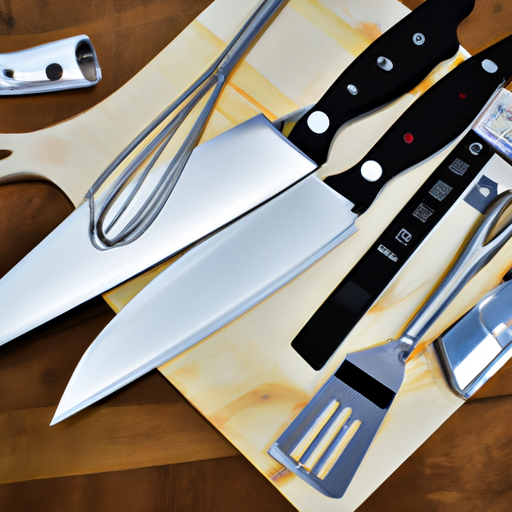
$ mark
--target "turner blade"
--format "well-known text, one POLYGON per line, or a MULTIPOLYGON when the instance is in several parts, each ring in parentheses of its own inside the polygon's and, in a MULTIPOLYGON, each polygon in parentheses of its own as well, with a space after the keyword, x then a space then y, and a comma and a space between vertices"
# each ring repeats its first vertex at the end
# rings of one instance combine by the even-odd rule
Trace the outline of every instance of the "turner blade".
POLYGON ((396 341, 359 352, 349 354, 336 373, 329 379, 271 447, 268 452, 277 461, 323 494, 333 498, 341 498, 345 492, 375 437, 403 380, 405 365, 399 361, 396 341))

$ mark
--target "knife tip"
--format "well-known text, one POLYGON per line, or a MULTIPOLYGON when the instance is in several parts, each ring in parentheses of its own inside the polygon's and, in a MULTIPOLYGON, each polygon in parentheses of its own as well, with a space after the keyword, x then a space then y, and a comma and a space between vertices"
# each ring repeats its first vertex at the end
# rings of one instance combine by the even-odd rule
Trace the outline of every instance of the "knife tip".
POLYGON ((65 419, 70 415, 68 414, 61 414, 55 413, 55 414, 50 423, 49 422, 49 426, 53 426, 59 423, 65 419))
POLYGON ((72 416, 84 408, 84 406, 80 405, 76 405, 73 407, 65 407, 67 408, 62 407, 62 404, 59 404, 49 425, 49 426, 53 426, 59 423, 72 416))

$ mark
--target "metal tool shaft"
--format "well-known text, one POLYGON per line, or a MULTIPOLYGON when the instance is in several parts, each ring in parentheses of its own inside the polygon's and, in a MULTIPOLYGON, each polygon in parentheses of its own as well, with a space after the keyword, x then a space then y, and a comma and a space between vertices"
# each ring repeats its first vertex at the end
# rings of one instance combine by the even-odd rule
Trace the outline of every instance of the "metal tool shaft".
POLYGON ((512 190, 508 190, 497 197, 489 207, 480 223, 469 237, 455 261, 435 290, 408 324, 398 339, 401 343, 403 350, 401 357, 404 362, 428 330, 444 311, 447 306, 471 278, 486 265, 512 236, 512 223, 506 226, 499 234, 489 241, 489 237, 504 212, 512 203, 512 190))

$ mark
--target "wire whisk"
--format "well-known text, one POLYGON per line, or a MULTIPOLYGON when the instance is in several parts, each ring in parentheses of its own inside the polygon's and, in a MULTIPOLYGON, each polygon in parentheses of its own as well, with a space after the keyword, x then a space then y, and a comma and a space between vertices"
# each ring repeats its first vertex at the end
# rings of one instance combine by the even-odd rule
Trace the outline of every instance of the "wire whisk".
POLYGON ((137 136, 105 170, 86 193, 85 200, 89 202, 90 212, 90 234, 92 242, 98 249, 104 250, 130 243, 139 238, 153 223, 171 195, 185 167, 190 155, 197 144, 207 122, 230 73, 269 20, 286 0, 265 0, 257 8, 218 58, 199 78, 137 136), (178 130, 194 109, 211 91, 211 93, 183 142, 142 204, 115 235, 108 236, 120 222, 136 198, 158 160, 178 130), (97 207, 94 196, 116 169, 142 144, 140 151, 115 179, 105 192, 105 196, 101 201, 101 205, 97 207), (162 123, 166 123, 154 137, 149 137, 162 123))

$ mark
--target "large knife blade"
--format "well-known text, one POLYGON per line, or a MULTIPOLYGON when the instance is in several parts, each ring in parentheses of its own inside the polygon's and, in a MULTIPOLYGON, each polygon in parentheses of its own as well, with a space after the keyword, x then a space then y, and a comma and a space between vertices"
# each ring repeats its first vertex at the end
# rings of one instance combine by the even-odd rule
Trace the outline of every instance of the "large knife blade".
MULTIPOLYGON (((310 173, 325 161, 330 143, 339 128, 348 121, 387 103, 407 92, 418 83, 441 61, 455 54, 458 48, 457 26, 472 10, 475 0, 458 0, 447 4, 442 0, 428 0, 373 43, 340 76, 313 110, 298 121, 288 140, 262 116, 252 119, 195 149, 170 199, 154 222, 141 237, 129 244, 108 250, 101 250, 90 235, 89 207, 86 203, 78 209, 0 281, 0 305, 3 315, 0 337, 0 345, 138 274, 179 252, 252 209, 310 173), (326 127, 325 116, 330 121, 326 127)), ((95 203, 100 207, 108 194, 108 189, 95 203)))
POLYGON ((512 75, 512 62, 509 58, 512 41, 512 35, 463 63, 436 84, 408 109, 369 152, 364 159, 350 170, 322 182, 313 174, 192 249, 158 276, 127 304, 89 347, 76 369, 57 408, 53 424, 62 420, 167 361, 219 329, 279 288, 353 233, 357 214, 365 211, 387 181, 401 172, 424 160, 450 143, 468 128, 493 95, 512 75), (382 169, 382 175, 373 181, 365 179, 365 167, 370 162, 371 168, 382 169))

